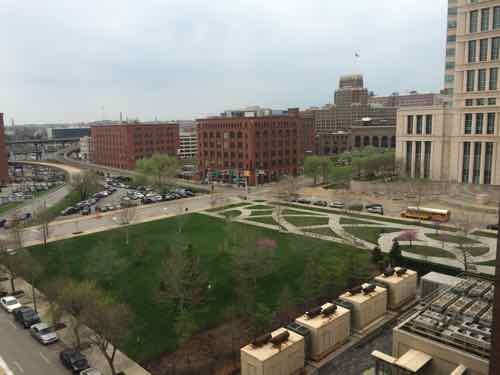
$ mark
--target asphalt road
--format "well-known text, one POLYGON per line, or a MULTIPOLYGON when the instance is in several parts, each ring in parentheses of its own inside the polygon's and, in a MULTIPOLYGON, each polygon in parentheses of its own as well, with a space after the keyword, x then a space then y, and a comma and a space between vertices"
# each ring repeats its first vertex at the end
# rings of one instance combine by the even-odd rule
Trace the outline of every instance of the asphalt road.
POLYGON ((6 365, 13 375, 68 375, 69 371, 64 368, 59 360, 59 353, 62 349, 59 343, 47 346, 42 345, 32 338, 29 331, 14 323, 13 317, 1 309, 0 314, 0 368, 6 365))

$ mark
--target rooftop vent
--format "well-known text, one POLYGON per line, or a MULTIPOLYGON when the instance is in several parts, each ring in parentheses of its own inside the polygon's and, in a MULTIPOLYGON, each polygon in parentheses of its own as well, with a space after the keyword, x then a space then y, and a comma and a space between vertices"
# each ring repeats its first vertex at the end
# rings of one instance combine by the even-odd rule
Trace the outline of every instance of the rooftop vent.
POLYGON ((363 290, 362 286, 358 286, 356 287, 355 287, 349 290, 349 292, 351 295, 351 296, 361 293, 363 290))
POLYGON ((387 267, 384 272, 384 277, 388 277, 393 276, 395 271, 394 270, 392 267, 387 267))
POLYGON ((322 313, 322 308, 323 307, 319 306, 307 312, 306 313, 307 317, 310 319, 314 318, 322 313))
POLYGON ((261 347, 268 343, 271 339, 272 337, 270 333, 263 335, 256 338, 252 341, 252 346, 257 347, 261 347))
POLYGON ((327 317, 335 313, 337 309, 337 305, 333 304, 333 305, 326 308, 322 310, 322 312, 323 316, 327 317))
POLYGON ((369 294, 375 291, 376 289, 376 285, 374 284, 369 284, 369 285, 362 289, 364 294, 369 294))
POLYGON ((397 270, 396 273, 398 277, 402 277, 401 276, 407 273, 407 269, 405 268, 401 268, 397 270))
POLYGON ((284 331, 278 335, 271 338, 270 341, 273 345, 277 346, 280 345, 288 340, 289 336, 290 335, 288 331, 284 331))

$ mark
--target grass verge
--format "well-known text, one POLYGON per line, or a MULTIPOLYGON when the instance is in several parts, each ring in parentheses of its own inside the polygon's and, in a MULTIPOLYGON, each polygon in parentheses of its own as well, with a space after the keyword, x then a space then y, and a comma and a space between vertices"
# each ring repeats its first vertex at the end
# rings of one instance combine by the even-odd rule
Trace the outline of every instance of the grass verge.
POLYGON ((344 230, 354 236, 358 238, 372 243, 377 244, 380 236, 385 233, 399 232, 401 229, 394 228, 378 227, 345 227, 344 230))
POLYGON ((455 259, 455 255, 451 253, 442 249, 427 246, 413 245, 412 247, 408 246, 401 246, 401 250, 407 252, 419 255, 433 257, 437 257, 455 259))
POLYGON ((326 217, 311 217, 303 216, 305 217, 297 216, 284 216, 285 220, 291 224, 292 224, 298 227, 312 226, 319 225, 324 225, 328 224, 330 218, 326 217))

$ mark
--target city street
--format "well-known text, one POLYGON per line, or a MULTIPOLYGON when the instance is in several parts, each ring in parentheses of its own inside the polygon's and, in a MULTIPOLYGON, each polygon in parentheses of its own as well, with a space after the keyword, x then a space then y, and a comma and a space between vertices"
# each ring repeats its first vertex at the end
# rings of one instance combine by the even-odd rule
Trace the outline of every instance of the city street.
POLYGON ((46 346, 41 345, 30 335, 29 331, 14 323, 13 317, 2 310, 0 313, 0 332, 2 333, 0 337, 0 369, 6 365, 8 369, 7 375, 13 374, 18 375, 26 374, 27 375, 67 375, 68 371, 62 365, 59 360, 59 353, 62 349, 61 345, 56 343, 52 345, 46 346))

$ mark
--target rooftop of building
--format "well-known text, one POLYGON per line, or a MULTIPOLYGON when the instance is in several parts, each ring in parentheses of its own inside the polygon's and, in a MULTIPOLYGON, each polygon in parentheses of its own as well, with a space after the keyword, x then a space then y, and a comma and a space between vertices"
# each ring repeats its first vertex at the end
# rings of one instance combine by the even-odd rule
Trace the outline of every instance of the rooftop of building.
POLYGON ((148 122, 132 121, 111 121, 107 122, 98 122, 90 124, 90 127, 99 127, 120 126, 153 126, 178 125, 178 121, 152 121, 148 122))
POLYGON ((271 335, 273 338, 288 331, 289 335, 287 340, 278 345, 274 345, 273 343, 269 342, 261 346, 254 346, 252 343, 242 348, 241 351, 261 361, 265 361, 281 352, 285 349, 294 345, 304 340, 304 337, 292 331, 290 331, 284 328, 279 328, 279 329, 271 333, 271 335))
POLYGON ((396 329, 453 347, 455 349, 484 358, 488 358, 491 344, 494 289, 493 282, 476 276, 463 276, 458 284, 443 288, 422 301, 412 312, 411 316, 402 323, 396 329))
MULTIPOLYGON (((337 305, 334 313, 330 315, 326 315, 322 314, 322 313, 310 319, 307 314, 305 314, 296 319, 296 322, 303 325, 307 327, 316 328, 320 328, 348 314, 350 314, 350 310, 341 306, 337 305)), ((332 303, 326 303, 321 306, 322 311, 331 307, 334 306, 332 303)))

